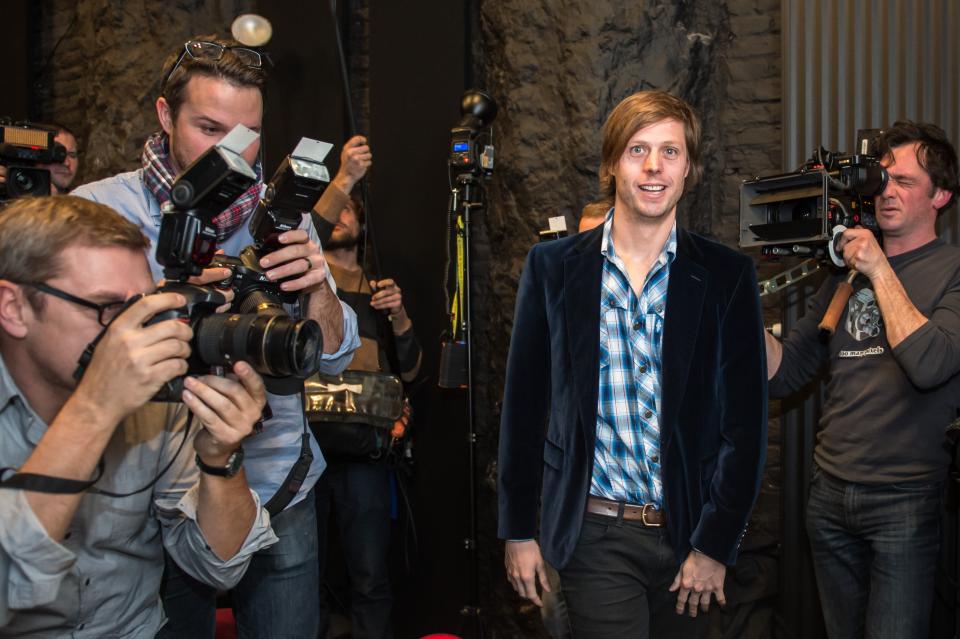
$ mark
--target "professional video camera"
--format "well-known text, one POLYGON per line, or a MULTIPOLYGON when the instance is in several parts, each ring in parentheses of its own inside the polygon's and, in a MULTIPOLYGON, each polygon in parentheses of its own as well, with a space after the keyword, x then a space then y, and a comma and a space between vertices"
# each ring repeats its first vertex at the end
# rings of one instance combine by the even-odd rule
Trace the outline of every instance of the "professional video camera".
MULTIPOLYGON (((164 212, 156 256, 158 263, 163 264, 166 282, 157 292, 178 292, 187 298, 186 306, 154 316, 151 323, 173 318, 186 320, 194 330, 188 374, 208 373, 212 367, 228 366, 237 361, 248 361, 263 377, 268 390, 279 395, 299 392, 303 379, 318 371, 321 352, 322 336, 319 324, 312 320, 293 320, 274 296, 275 283, 261 284, 261 278, 241 276, 244 287, 239 288, 231 310, 241 308, 237 313, 218 313, 216 309, 226 303, 226 296, 214 287, 188 284, 187 279, 208 267, 227 266, 235 273, 249 265, 235 258, 216 255, 216 231, 211 219, 256 183, 256 175, 239 154, 257 135, 239 125, 228 136, 189 166, 175 183, 171 191, 172 209, 164 212)), ((183 378, 177 378, 166 385, 154 399, 158 401, 178 401, 181 395, 183 378)), ((263 223, 259 208, 251 228, 261 229, 259 239, 266 242, 280 232, 279 225, 263 223)), ((275 193, 288 194, 286 182, 277 187, 276 175, 272 184, 275 193)), ((290 168, 294 176, 292 190, 300 186, 300 175, 290 168)), ((287 174, 288 159, 277 174, 287 174)), ((285 204, 298 200, 282 199, 285 204)))
POLYGON ((57 130, 41 127, 27 122, 13 123, 10 118, 0 118, 0 164, 6 167, 6 185, 0 185, 0 202, 22 196, 51 195, 50 172, 35 165, 62 163, 66 157, 66 150, 64 146, 54 141, 57 130))
MULTIPOLYGON (((743 182, 740 189, 740 244, 741 248, 760 247, 764 255, 795 255, 823 259, 829 258, 837 266, 844 266, 835 249, 835 237, 844 230, 858 225, 879 233, 874 211, 874 199, 886 186, 888 176, 876 157, 867 153, 851 155, 832 153, 820 147, 796 173, 754 178, 743 182)), ((858 137, 867 140, 862 131, 858 137)))

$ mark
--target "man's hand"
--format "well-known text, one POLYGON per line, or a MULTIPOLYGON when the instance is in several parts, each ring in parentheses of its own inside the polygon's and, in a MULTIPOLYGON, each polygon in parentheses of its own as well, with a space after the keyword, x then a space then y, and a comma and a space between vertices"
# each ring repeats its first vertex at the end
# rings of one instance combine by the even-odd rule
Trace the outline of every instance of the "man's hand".
POLYGON ((538 543, 533 540, 527 541, 505 541, 505 564, 508 580, 519 595, 529 600, 541 608, 543 604, 537 592, 537 580, 544 591, 551 592, 538 543))
POLYGON ((231 454, 252 431, 254 425, 261 417, 266 400, 266 392, 262 379, 247 362, 237 362, 233 368, 234 375, 223 377, 209 375, 198 378, 188 377, 184 380, 183 402, 200 420, 204 427, 197 435, 194 441, 194 448, 203 461, 209 465, 217 466, 224 465, 231 454))
POLYGON ((381 311, 387 311, 395 334, 399 335, 409 330, 412 324, 403 306, 401 290, 391 278, 378 281, 370 281, 370 286, 373 293, 370 304, 375 309, 381 311))
POLYGON ((676 614, 683 614, 686 609, 690 617, 696 617, 700 609, 706 614, 709 610, 711 595, 715 596, 721 607, 725 606, 726 602, 723 590, 726 566, 699 551, 693 550, 682 565, 669 589, 670 592, 679 591, 676 606, 676 614))
POLYGON ((114 425, 151 399, 164 383, 187 372, 188 366, 186 360, 190 353, 189 343, 193 335, 192 329, 185 323, 175 320, 166 320, 150 326, 143 325, 158 313, 182 307, 187 302, 182 295, 171 293, 147 295, 132 305, 114 320, 97 346, 76 393, 99 407, 102 411, 110 411, 114 425))
POLYGON ((266 269, 265 276, 272 281, 283 280, 287 278, 295 278, 281 283, 280 288, 287 292, 298 291, 305 293, 311 293, 325 286, 328 271, 325 259, 319 246, 310 240, 306 230, 296 229, 282 234, 277 238, 285 246, 264 256, 260 261, 260 265, 266 269))
POLYGON ((849 267, 856 270, 866 276, 872 281, 878 276, 892 270, 886 257, 875 236, 870 230, 861 227, 857 227, 852 229, 848 229, 843 232, 836 248, 842 253, 844 260, 849 267))
POLYGON ((344 193, 349 194, 353 188, 365 175, 372 163, 372 154, 365 137, 357 135, 351 138, 345 143, 340 156, 340 167, 332 183, 344 193))

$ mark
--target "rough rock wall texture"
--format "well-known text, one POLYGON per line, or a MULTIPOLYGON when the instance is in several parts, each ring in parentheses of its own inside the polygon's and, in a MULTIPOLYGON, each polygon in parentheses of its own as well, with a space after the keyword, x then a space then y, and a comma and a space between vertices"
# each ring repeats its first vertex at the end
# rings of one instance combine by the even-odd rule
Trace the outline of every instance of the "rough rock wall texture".
POLYGON ((231 21, 238 15, 252 10, 254 0, 171 0, 165 3, 151 0, 43 0, 41 34, 43 54, 35 71, 35 88, 43 121, 57 121, 76 131, 82 155, 76 185, 137 167, 143 142, 157 127, 154 103, 159 91, 161 67, 165 58, 173 53, 171 42, 184 42, 194 35, 211 33, 228 34, 231 21))
MULTIPOLYGON (((738 226, 738 186, 743 177, 780 171, 780 76, 779 1, 773 0, 672 0, 569 2, 561 0, 483 0, 480 6, 482 42, 477 76, 501 107, 495 123, 497 167, 488 191, 490 208, 475 235, 475 280, 478 456, 483 464, 480 501, 481 592, 487 593, 486 617, 499 636, 542 636, 537 608, 522 602, 509 590, 502 567, 501 544, 496 539, 496 451, 500 400, 518 278, 526 252, 552 216, 563 215, 574 228, 582 206, 597 196, 600 130, 607 113, 625 96, 645 88, 668 89, 695 106, 703 122, 704 181, 681 202, 680 224, 735 246, 738 226)), ((771 627, 777 581, 775 550, 778 521, 779 432, 774 421, 763 494, 745 543, 744 561, 728 579, 728 600, 740 603, 715 622, 731 636, 757 636, 771 627)))

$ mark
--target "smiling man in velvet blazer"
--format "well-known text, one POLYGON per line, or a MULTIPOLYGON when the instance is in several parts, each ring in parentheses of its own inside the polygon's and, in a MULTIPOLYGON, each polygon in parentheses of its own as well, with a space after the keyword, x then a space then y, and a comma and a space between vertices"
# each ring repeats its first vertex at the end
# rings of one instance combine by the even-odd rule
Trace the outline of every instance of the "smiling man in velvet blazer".
POLYGON ((604 224, 589 232, 533 247, 521 277, 509 357, 501 424, 499 470, 499 535, 506 540, 507 576, 519 594, 539 604, 537 582, 546 589, 543 558, 559 569, 574 637, 688 637, 698 635, 712 596, 722 605, 725 568, 734 564, 749 515, 759 490, 766 447, 766 365, 755 269, 751 259, 676 226, 676 202, 700 177, 698 119, 687 103, 662 91, 645 91, 626 98, 613 110, 603 128, 601 191, 615 203, 604 224))

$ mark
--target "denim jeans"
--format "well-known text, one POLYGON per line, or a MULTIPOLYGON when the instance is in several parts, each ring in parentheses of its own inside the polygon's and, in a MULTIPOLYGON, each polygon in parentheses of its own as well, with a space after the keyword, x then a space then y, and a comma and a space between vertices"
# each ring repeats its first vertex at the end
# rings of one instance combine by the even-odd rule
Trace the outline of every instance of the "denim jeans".
MULTIPOLYGON (((335 523, 339 531, 342 550, 350 582, 349 610, 351 623, 351 636, 355 639, 389 639, 393 636, 391 619, 392 593, 388 570, 388 553, 390 541, 391 509, 391 491, 388 468, 384 463, 350 462, 331 462, 315 487, 317 503, 317 518, 319 525, 320 567, 321 581, 326 570, 326 543, 329 523, 335 523)), ((329 611, 324 590, 320 590, 320 638, 326 637, 329 621, 329 611)))
POLYGON ((572 635, 578 639, 692 639, 703 636, 708 615, 701 613, 695 619, 675 613, 677 593, 667 592, 680 567, 665 528, 649 528, 638 522, 587 513, 584 517, 582 530, 571 560, 560 572, 561 583, 567 607, 572 635))
MULTIPOLYGON (((319 586, 315 504, 312 490, 303 501, 285 510, 272 519, 271 523, 279 542, 254 554, 244 576, 231 592, 239 637, 243 639, 253 638, 290 639, 313 638, 317 636, 319 624, 316 596, 319 586)), ((172 561, 167 562, 162 592, 167 621, 157 638, 198 639, 213 639, 215 623, 216 591, 187 575, 172 561)))
POLYGON ((806 520, 822 608, 830 639, 899 639, 928 637, 939 548, 942 484, 899 484, 867 485, 845 482, 814 466, 806 520))

